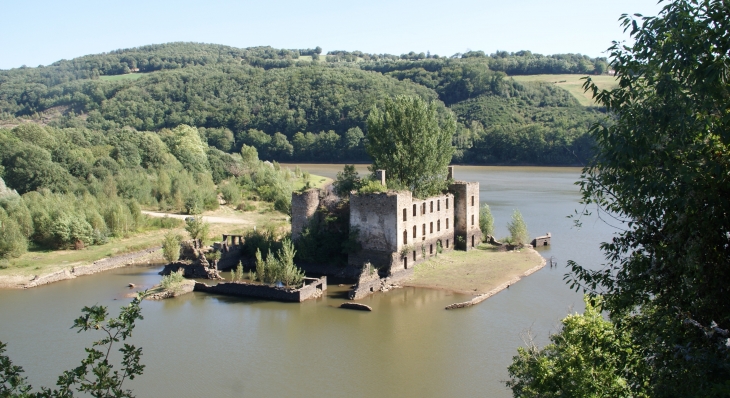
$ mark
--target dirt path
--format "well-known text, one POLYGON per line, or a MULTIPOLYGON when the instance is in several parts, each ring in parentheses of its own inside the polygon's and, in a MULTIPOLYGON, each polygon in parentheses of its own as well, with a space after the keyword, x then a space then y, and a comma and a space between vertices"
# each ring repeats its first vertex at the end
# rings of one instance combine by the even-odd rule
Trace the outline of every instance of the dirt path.
MULTIPOLYGON (((225 224, 248 225, 252 225, 255 223, 250 220, 239 218, 231 217, 209 216, 203 216, 203 221, 213 224, 225 224)), ((143 210, 142 213, 149 216, 154 217, 164 217, 166 216, 172 218, 185 220, 187 218, 192 216, 186 215, 182 215, 169 213, 146 211, 143 210)))

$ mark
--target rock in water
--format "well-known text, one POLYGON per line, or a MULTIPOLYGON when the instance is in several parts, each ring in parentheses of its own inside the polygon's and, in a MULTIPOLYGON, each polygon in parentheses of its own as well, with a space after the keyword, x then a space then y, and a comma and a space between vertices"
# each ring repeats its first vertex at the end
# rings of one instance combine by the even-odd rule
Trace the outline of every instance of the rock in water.
POLYGON ((372 311, 372 309, 370 306, 363 304, 351 302, 346 302, 342 304, 341 304, 339 308, 351 309, 355 310, 366 311, 372 311))

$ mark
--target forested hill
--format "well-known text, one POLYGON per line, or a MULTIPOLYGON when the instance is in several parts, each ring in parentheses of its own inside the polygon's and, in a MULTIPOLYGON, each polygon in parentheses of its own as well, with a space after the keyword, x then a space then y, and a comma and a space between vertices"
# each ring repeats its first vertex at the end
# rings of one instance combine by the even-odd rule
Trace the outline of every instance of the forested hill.
POLYGON ((395 55, 340 51, 321 55, 321 48, 292 50, 260 47, 242 49, 219 45, 192 43, 169 43, 116 51, 55 62, 51 65, 0 71, 0 123, 12 126, 28 118, 60 128, 78 128, 117 134, 123 128, 155 132, 181 125, 196 126, 203 141, 224 152, 237 152, 243 144, 256 146, 262 159, 285 161, 367 161, 363 146, 367 113, 385 98, 401 94, 416 95, 437 102, 441 114, 449 108, 457 115, 458 129, 453 141, 457 148, 454 162, 501 164, 582 164, 590 154, 591 143, 586 134, 589 126, 603 116, 599 109, 582 107, 568 92, 549 83, 515 82, 508 75, 543 73, 603 73, 607 68, 606 61, 573 54, 545 56, 528 52, 487 54, 477 51, 445 58, 421 53, 395 55))

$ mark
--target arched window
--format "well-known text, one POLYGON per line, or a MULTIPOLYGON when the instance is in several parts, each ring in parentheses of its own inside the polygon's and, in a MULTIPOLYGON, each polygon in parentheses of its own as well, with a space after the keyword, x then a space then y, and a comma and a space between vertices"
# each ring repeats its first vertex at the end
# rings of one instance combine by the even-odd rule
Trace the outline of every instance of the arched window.
POLYGON ((406 244, 407 244, 408 240, 407 239, 407 230, 404 230, 403 233, 403 243, 406 244))
POLYGON ((413 237, 415 240, 416 236, 416 227, 414 224, 413 229, 413 237))
POLYGON ((426 224, 424 223, 422 227, 422 234, 425 238, 426 232, 426 224))

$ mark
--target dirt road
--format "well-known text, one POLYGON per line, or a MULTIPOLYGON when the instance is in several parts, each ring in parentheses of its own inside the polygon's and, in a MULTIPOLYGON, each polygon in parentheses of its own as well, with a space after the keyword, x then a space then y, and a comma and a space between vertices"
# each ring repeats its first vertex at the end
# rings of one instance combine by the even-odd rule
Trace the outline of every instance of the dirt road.
MULTIPOLYGON (((229 217, 209 216, 203 216, 203 221, 213 224, 226 224, 247 225, 251 225, 255 224, 252 221, 240 218, 229 217)), ((149 216, 154 217, 162 217, 167 216, 171 218, 181 219, 183 220, 192 216, 159 212, 145 211, 143 209, 142 213, 149 216)))

